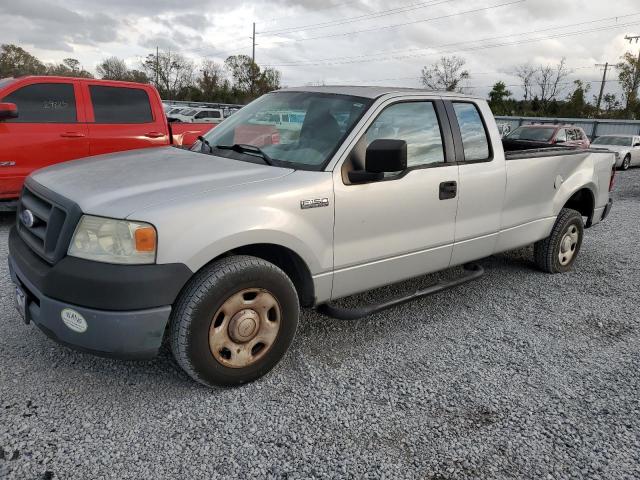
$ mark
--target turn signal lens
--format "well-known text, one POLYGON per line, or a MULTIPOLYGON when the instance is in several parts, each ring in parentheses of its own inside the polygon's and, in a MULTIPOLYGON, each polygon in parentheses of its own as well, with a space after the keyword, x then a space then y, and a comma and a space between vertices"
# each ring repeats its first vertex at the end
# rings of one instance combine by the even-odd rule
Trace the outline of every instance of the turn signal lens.
POLYGON ((156 232, 153 227, 147 226, 149 227, 141 227, 135 230, 135 249, 140 252, 155 252, 156 248, 156 232))

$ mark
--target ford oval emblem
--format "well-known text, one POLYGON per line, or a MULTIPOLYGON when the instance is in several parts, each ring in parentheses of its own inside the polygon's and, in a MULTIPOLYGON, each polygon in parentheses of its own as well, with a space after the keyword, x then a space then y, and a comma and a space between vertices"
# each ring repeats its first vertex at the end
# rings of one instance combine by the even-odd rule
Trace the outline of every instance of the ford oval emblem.
POLYGON ((20 219, 21 221, 26 227, 31 228, 34 226, 35 222, 35 218, 33 214, 29 209, 24 209, 20 214, 20 219))

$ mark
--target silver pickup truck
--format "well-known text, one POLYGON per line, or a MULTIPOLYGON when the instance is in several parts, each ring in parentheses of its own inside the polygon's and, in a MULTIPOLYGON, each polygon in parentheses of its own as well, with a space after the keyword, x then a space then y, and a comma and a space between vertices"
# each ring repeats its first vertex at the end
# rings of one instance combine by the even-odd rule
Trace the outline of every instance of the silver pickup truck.
POLYGON ((18 206, 18 220, 9 237, 9 262, 20 313, 56 341, 97 354, 128 358, 151 358, 166 339, 179 363, 192 378, 206 385, 234 385, 254 380, 269 371, 284 355, 295 334, 301 307, 316 307, 339 318, 354 318, 479 277, 483 269, 473 261, 501 252, 535 243, 534 260, 541 270, 552 273, 570 270, 583 242, 583 231, 605 219, 611 207, 614 155, 606 152, 553 149, 504 153, 494 118, 484 99, 418 90, 369 87, 288 88, 263 96, 217 126, 188 151, 170 147, 122 153, 58 165, 34 173, 28 178, 18 206), (330 304, 334 299, 462 264, 462 277, 382 304, 349 310, 330 304))

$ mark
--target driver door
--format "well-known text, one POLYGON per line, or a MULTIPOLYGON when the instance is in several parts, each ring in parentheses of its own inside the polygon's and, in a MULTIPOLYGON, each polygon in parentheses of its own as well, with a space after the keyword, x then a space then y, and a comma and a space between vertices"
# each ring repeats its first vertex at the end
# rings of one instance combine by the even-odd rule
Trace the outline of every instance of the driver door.
POLYGON ((334 278, 332 298, 337 298, 446 268, 450 265, 454 239, 457 204, 457 192, 451 190, 457 188, 458 167, 454 162, 453 145, 446 145, 452 138, 442 102, 434 99, 416 100, 414 96, 411 101, 396 101, 385 104, 359 139, 344 162, 337 165, 334 172, 335 210, 334 243, 334 278), (367 146, 374 140, 382 138, 406 140, 408 154, 406 171, 386 174, 383 180, 360 184, 349 183, 348 170, 363 170, 367 146))

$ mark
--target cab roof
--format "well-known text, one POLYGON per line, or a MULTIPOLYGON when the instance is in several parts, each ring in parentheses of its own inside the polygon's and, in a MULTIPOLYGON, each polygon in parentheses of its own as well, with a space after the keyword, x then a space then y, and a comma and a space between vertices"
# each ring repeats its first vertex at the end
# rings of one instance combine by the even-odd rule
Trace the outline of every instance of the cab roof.
POLYGON ((408 93, 409 94, 430 94, 444 97, 467 98, 472 98, 477 99, 481 97, 467 95, 454 92, 434 91, 425 89, 402 87, 364 86, 343 86, 338 85, 334 86, 311 86, 284 88, 277 91, 282 92, 308 92, 347 95, 375 99, 388 94, 408 93))

